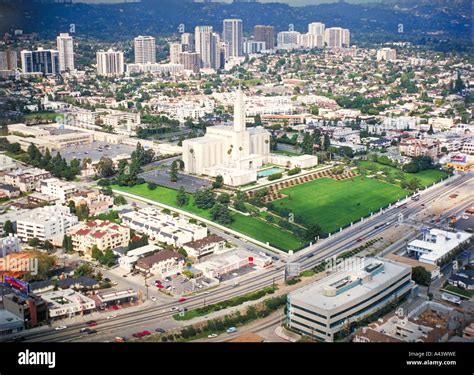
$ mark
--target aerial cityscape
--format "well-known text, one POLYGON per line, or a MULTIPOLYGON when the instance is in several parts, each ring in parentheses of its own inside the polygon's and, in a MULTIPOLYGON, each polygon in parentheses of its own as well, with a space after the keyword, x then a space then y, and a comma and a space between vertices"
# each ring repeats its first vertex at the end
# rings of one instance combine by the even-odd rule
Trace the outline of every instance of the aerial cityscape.
POLYGON ((474 57, 472 53, 471 2, 407 0, 328 2, 188 1, 157 0, 98 2, 55 0, 0 0, 0 341, 6 345, 37 343, 120 343, 119 347, 142 343, 287 343, 348 343, 353 348, 369 343, 451 343, 474 344, 474 57))

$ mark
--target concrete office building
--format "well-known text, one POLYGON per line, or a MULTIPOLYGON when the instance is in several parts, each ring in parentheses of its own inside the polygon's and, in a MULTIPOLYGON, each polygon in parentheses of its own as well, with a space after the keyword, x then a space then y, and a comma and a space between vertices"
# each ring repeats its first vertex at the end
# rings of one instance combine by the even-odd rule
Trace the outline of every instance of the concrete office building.
POLYGON ((279 32, 277 38, 277 46, 279 49, 283 49, 288 50, 295 49, 300 47, 299 43, 301 34, 299 32, 293 31, 282 31, 284 32, 279 32))
POLYGON ((228 44, 229 57, 236 57, 243 56, 243 24, 241 19, 225 19, 223 22, 223 41, 228 44))
POLYGON ((57 75, 60 73, 59 60, 59 54, 57 50, 45 50, 41 47, 35 51, 31 51, 25 50, 21 51, 21 55, 22 73, 40 73, 46 76, 57 75))
POLYGON ((330 48, 335 48, 350 47, 350 33, 348 29, 344 29, 339 27, 335 27, 331 28, 327 28, 325 31, 325 44, 330 48))
POLYGON ((220 39, 218 34, 213 32, 212 26, 197 26, 195 29, 195 45, 196 51, 200 56, 200 67, 207 69, 219 69, 221 66, 220 43, 220 39))
POLYGON ((59 55, 59 65, 60 71, 74 71, 74 57, 73 42, 73 38, 67 33, 61 33, 57 38, 57 48, 59 55))
POLYGON ((99 51, 96 53, 97 65, 97 75, 106 76, 110 77, 124 75, 124 59, 123 52, 111 50, 110 48, 108 51, 99 51))
POLYGON ((134 39, 134 45, 135 63, 137 64, 156 63, 156 42, 154 37, 148 36, 139 36, 134 39))
POLYGON ((339 270, 321 280, 290 293, 287 302, 287 320, 289 327, 315 339, 321 341, 334 342, 342 331, 348 332, 355 322, 367 317, 386 306, 390 303, 403 297, 411 291, 413 284, 411 277, 411 267, 398 263, 377 258, 367 258, 352 267, 348 267, 339 270))

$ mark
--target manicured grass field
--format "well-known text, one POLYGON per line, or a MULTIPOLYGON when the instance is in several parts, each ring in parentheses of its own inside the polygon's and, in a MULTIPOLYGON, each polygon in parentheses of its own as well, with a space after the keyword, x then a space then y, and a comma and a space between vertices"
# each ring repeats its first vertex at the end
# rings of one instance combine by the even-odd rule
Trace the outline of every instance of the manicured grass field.
POLYGON ((306 225, 311 224, 318 224, 324 232, 333 232, 381 208, 406 196, 409 192, 398 187, 375 179, 371 179, 358 176, 352 179, 338 181, 328 178, 323 178, 282 190, 287 197, 274 202, 274 206, 288 207, 295 216, 300 216, 306 225))
MULTIPOLYGON (((294 250, 304 245, 298 238, 291 233, 283 230, 256 218, 232 212, 233 221, 229 228, 249 236, 257 240, 271 245, 285 251, 294 250)), ((165 187, 159 186, 154 190, 149 190, 146 183, 132 187, 124 187, 115 185, 111 188, 118 190, 137 195, 146 198, 174 207, 181 209, 200 216, 207 219, 211 219, 210 211, 197 208, 193 203, 193 199, 190 194, 188 206, 178 207, 176 203, 176 191, 165 187)))
MULTIPOLYGON (((410 173, 402 172, 405 177, 407 181, 409 181, 414 178, 418 178, 421 182, 421 186, 425 187, 439 181, 448 175, 447 173, 438 169, 428 169, 430 170, 425 170, 415 173, 410 173)), ((376 162, 368 161, 359 161, 358 164, 366 168, 370 166, 375 166, 379 172, 383 170, 383 169, 388 168, 389 172, 392 176, 396 176, 397 173, 400 173, 400 170, 396 168, 391 166, 387 166, 376 162)))

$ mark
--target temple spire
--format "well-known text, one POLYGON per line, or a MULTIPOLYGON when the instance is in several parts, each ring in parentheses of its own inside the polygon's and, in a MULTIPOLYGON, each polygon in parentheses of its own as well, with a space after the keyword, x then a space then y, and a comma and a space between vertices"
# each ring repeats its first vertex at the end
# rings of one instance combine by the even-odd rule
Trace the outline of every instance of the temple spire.
POLYGON ((246 114, 245 105, 245 101, 242 89, 239 83, 239 87, 237 91, 236 100, 234 104, 234 130, 235 132, 239 132, 244 131, 246 127, 245 118, 245 112, 246 114))

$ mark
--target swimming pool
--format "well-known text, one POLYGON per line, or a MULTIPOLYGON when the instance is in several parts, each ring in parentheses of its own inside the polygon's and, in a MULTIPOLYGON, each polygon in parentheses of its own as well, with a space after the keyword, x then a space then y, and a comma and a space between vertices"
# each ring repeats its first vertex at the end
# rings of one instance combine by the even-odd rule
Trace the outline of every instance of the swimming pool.
POLYGON ((283 172, 284 170, 284 169, 276 167, 272 167, 272 168, 267 169, 257 172, 257 177, 266 177, 273 174, 283 172))

